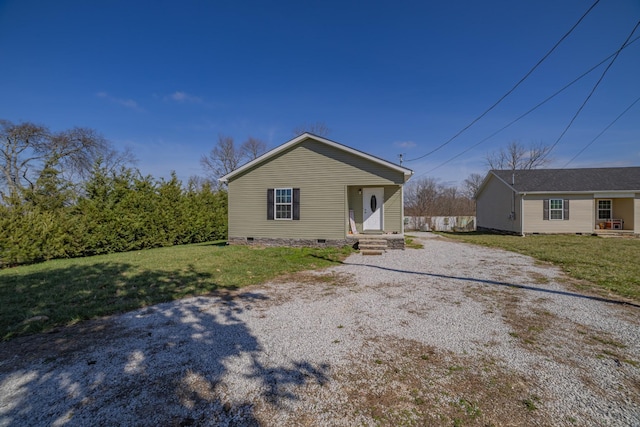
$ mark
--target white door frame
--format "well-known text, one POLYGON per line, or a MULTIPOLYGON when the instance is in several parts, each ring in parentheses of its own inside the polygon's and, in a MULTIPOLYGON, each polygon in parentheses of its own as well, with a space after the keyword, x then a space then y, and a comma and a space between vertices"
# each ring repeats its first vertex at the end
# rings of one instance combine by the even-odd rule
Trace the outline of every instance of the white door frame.
POLYGON ((382 231, 384 222, 383 212, 384 202, 384 188, 380 187, 375 187, 373 188, 364 188, 362 193, 363 197, 363 231, 382 231))

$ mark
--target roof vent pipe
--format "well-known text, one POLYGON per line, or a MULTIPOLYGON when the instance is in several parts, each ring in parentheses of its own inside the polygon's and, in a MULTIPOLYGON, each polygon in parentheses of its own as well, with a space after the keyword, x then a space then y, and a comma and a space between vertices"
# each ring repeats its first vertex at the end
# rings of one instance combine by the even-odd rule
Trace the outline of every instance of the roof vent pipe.
POLYGON ((512 185, 515 185, 515 173, 512 173, 512 185))

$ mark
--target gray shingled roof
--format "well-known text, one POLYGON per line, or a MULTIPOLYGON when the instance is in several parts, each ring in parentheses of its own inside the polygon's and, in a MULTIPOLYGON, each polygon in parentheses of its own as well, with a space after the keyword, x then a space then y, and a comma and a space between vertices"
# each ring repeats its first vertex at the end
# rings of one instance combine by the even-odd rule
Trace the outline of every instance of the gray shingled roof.
POLYGON ((525 170, 492 170, 491 172, 513 187, 517 192, 574 192, 607 191, 623 191, 640 192, 640 167, 624 167, 620 168, 594 168, 572 169, 547 169, 525 170), (513 175, 515 179, 512 186, 513 175))

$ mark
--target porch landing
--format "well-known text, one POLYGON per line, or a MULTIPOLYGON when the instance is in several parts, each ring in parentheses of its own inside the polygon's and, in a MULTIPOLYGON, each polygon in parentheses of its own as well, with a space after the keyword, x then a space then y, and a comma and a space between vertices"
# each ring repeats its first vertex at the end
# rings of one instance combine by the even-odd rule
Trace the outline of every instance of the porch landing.
POLYGON ((363 255, 379 255, 388 249, 404 249, 404 234, 366 234, 352 234, 347 236, 347 240, 351 246, 357 247, 363 255))
POLYGON ((601 237, 610 238, 608 237, 617 238, 629 238, 640 237, 640 235, 636 234, 633 230, 623 230, 601 229, 595 229, 593 234, 601 237))

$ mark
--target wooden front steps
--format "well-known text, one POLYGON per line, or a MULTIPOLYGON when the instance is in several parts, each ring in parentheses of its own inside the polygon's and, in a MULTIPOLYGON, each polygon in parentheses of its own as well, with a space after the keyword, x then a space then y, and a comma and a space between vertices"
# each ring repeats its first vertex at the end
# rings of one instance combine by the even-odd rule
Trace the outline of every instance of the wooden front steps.
POLYGON ((369 237, 362 235, 359 239, 358 247, 362 255, 382 255, 386 251, 387 247, 387 240, 374 236, 369 237))

